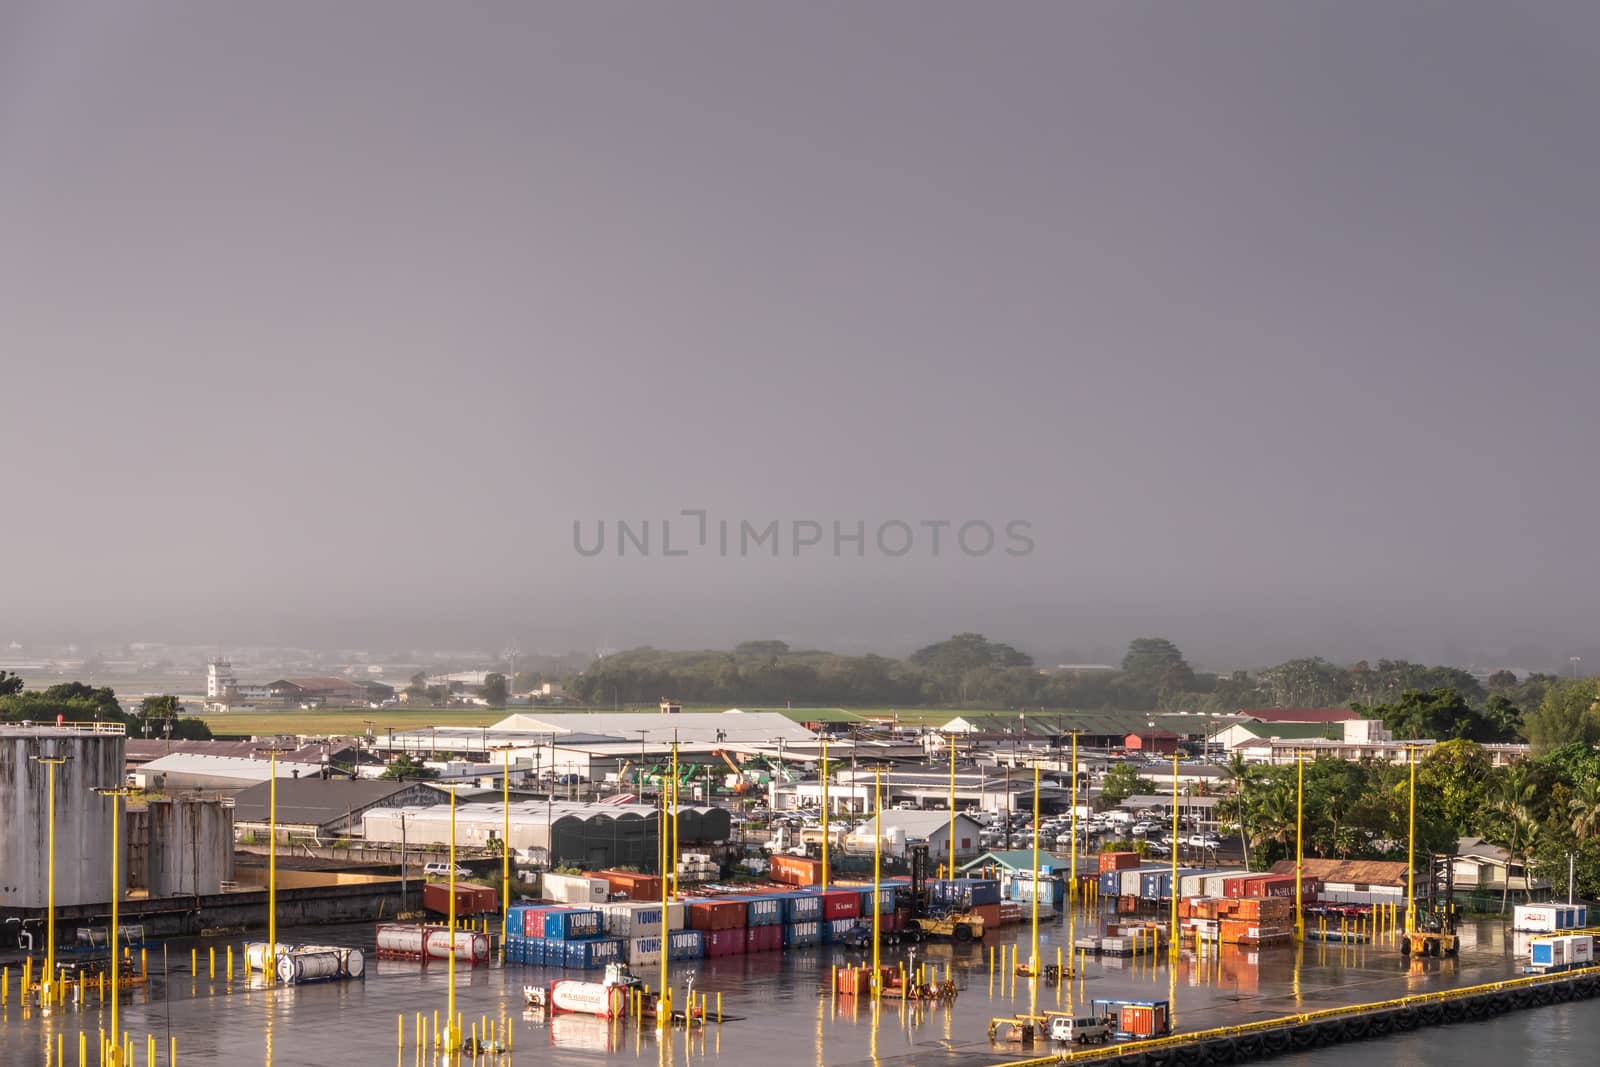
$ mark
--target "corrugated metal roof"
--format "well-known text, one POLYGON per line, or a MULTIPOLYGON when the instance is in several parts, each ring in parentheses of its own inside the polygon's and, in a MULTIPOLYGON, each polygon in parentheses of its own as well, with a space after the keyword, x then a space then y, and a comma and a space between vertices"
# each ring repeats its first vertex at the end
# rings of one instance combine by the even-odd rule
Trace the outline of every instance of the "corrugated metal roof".
POLYGON ((1264 722, 1297 723, 1338 723, 1360 718, 1359 713, 1347 708, 1299 709, 1269 708, 1243 709, 1236 713, 1242 717, 1257 719, 1264 722))
POLYGON ((701 743, 716 742, 777 744, 777 740, 807 742, 815 740, 815 734, 780 713, 729 711, 725 712, 690 712, 673 714, 612 712, 522 713, 512 715, 488 728, 491 736, 499 729, 543 731, 562 735, 576 733, 607 736, 637 742, 641 731, 645 732, 645 741, 671 742, 676 734, 677 740, 701 743))
MULTIPOLYGON (((1407 865, 1402 862, 1388 861, 1323 859, 1307 858, 1302 861, 1302 875, 1328 882, 1391 886, 1404 886, 1407 879, 1407 865)), ((1272 874, 1294 874, 1296 860, 1288 859, 1276 862, 1271 869, 1272 874)))
MULTIPOLYGON (((146 763, 141 769, 142 774, 184 774, 235 779, 241 782, 267 782, 271 777, 272 763, 262 759, 189 753, 174 753, 146 763)), ((292 763, 281 759, 276 762, 277 775, 280 779, 293 778, 296 772, 305 777, 319 775, 322 769, 320 764, 292 763)))

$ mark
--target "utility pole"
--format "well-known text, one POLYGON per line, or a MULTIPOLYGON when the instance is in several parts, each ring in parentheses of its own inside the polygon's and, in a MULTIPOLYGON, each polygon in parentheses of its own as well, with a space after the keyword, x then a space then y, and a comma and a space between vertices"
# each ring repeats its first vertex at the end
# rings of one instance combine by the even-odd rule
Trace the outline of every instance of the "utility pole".
POLYGON ((255 750, 269 756, 269 909, 267 956, 263 966, 266 984, 270 985, 275 981, 277 964, 276 913, 276 759, 279 752, 285 749, 275 744, 255 750))
POLYGON ((120 898, 122 894, 120 862, 120 831, 121 811, 120 799, 129 795, 131 791, 125 787, 106 788, 102 787, 95 790, 99 795, 112 798, 111 911, 109 939, 111 951, 111 964, 110 981, 111 991, 110 1026, 105 1063, 110 1067, 122 1067, 122 1038, 118 1022, 119 1000, 119 969, 121 946, 119 933, 120 915, 120 898))
POLYGON ((67 762, 67 757, 47 757, 33 756, 31 760, 48 766, 48 859, 47 894, 48 898, 46 962, 43 983, 44 999, 48 1003, 56 976, 55 954, 56 950, 55 913, 55 799, 56 769, 67 762))

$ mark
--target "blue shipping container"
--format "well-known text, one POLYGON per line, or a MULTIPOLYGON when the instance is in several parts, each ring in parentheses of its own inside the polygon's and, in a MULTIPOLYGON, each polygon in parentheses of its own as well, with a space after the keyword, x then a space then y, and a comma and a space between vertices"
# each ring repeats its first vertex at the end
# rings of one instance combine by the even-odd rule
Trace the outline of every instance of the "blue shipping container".
POLYGON ((808 947, 820 944, 822 939, 822 925, 820 921, 813 920, 787 924, 784 929, 784 948, 808 947))
POLYGON ((772 896, 747 898, 747 909, 746 926, 755 926, 778 925, 784 921, 784 902, 780 897, 772 896))
POLYGON ((1170 870, 1142 872, 1140 876, 1140 889, 1139 896, 1146 900, 1155 900, 1169 898, 1171 894, 1172 883, 1170 870))
POLYGON ((1098 877, 1098 888, 1100 896, 1114 897, 1119 895, 1119 886, 1120 872, 1114 870, 1101 873, 1098 877))
POLYGON ((603 927, 601 912, 589 910, 548 911, 544 916, 544 934, 546 938, 573 940, 600 937, 603 927))
POLYGON ((840 940, 844 934, 857 924, 859 920, 855 917, 822 921, 824 943, 834 943, 840 940))
POLYGON ((803 921, 820 920, 822 916, 822 898, 816 893, 797 893, 788 896, 784 901, 785 921, 790 923, 803 921))
POLYGON ((704 932, 696 929, 687 929, 668 933, 668 955, 671 960, 701 959, 704 955, 704 932))

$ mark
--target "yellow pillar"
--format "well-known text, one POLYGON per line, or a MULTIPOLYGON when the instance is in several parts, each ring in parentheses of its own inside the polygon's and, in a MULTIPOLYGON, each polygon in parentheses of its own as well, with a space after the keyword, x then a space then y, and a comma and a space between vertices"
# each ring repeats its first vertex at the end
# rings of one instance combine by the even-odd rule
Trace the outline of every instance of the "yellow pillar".
POLYGON ((1304 930, 1302 896, 1303 846, 1303 801, 1304 797, 1303 780, 1303 752, 1297 749, 1296 754, 1297 778, 1297 802, 1295 888, 1295 940, 1300 943, 1304 938, 1304 930))
POLYGON ((456 1019, 455 999, 456 945, 456 907, 455 884, 456 856, 456 793, 452 787, 450 794, 449 871, 447 916, 449 945, 447 972, 448 991, 447 998, 447 1019, 445 1041, 445 1051, 453 1051, 460 1045, 460 1032, 456 1019))
POLYGON ((1031 949, 1029 971, 1031 976, 1036 977, 1040 974, 1039 953, 1039 879, 1040 769, 1036 760, 1034 766, 1033 811, 1033 846, 1031 932, 1031 949))
POLYGON ((1179 754, 1175 748, 1173 759, 1173 785, 1172 840, 1171 856, 1172 860, 1170 901, 1169 957, 1175 961, 1179 955, 1178 898, 1179 892, 1178 858, 1179 848, 1179 784, 1178 780, 1179 764, 1179 754))
POLYGON ((821 887, 823 893, 828 892, 829 874, 829 802, 827 752, 827 741, 825 737, 821 742, 821 761, 820 765, 822 842, 821 887))
POLYGON ((1416 773, 1415 747, 1408 747, 1409 781, 1408 848, 1407 887, 1405 933, 1410 934, 1415 930, 1415 896, 1414 873, 1415 817, 1415 795, 1416 773))
POLYGON ((502 871, 502 919, 501 942, 501 962, 505 963, 505 957, 509 918, 510 861, 511 847, 509 842, 510 830, 509 787, 511 764, 511 750, 508 745, 505 749, 505 763, 503 777, 504 829, 502 871))
POLYGON ((950 815, 948 847, 949 868, 948 876, 953 879, 956 875, 956 850, 955 787, 956 755, 955 734, 948 735, 950 751, 949 807, 950 815))
POLYGON ((874 998, 880 995, 880 983, 881 882, 882 801, 881 790, 881 771, 875 769, 874 797, 875 801, 875 838, 873 880, 872 964, 871 987, 874 998))

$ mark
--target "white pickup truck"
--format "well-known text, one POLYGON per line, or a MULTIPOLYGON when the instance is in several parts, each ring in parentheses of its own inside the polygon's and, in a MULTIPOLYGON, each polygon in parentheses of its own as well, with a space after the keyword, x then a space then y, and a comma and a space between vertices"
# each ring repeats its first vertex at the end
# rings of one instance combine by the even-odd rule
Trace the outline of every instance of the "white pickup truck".
POLYGON ((1100 1017, 1051 1016, 1049 1034, 1050 1039, 1057 1042, 1083 1045, 1104 1043, 1111 1038, 1111 1029, 1107 1019, 1100 1017))

